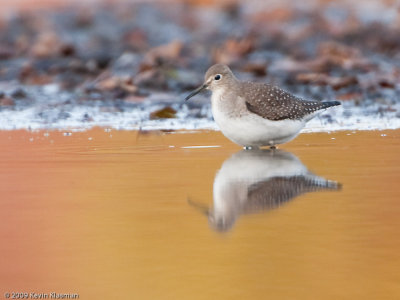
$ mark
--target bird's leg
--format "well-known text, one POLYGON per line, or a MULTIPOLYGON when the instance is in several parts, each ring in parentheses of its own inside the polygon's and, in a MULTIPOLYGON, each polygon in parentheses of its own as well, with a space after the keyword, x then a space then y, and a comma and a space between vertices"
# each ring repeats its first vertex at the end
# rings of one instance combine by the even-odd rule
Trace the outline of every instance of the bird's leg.
POLYGON ((248 150, 259 149, 259 147, 255 146, 247 146, 243 147, 244 150, 248 150))

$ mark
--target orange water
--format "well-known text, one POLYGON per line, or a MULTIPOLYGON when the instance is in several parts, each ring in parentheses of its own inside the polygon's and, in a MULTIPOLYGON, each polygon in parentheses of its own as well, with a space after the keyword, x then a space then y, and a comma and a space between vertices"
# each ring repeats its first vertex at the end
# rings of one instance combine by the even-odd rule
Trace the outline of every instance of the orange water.
POLYGON ((64 137, 63 132, 38 132, 14 131, 0 132, 0 300, 5 292, 76 293, 83 299, 400 299, 400 131, 342 132, 335 133, 305 134, 281 148, 291 153, 316 175, 342 184, 342 191, 321 191, 305 193, 274 209, 240 213, 233 227, 224 233, 215 230, 201 211, 213 207, 213 184, 217 171, 239 148, 228 141, 218 132, 184 133, 143 133, 96 129, 64 137), (201 146, 205 145, 222 146, 217 148, 181 148, 187 146, 201 146), (192 199, 197 205, 189 204, 188 199, 192 199))

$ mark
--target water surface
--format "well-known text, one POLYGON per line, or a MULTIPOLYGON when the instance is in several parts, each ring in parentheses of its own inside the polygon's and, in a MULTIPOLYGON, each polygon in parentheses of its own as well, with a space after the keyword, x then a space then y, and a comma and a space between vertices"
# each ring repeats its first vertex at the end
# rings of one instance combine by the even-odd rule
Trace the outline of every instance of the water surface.
POLYGON ((81 299, 322 299, 398 299, 400 295, 400 243, 398 236, 400 225, 400 131, 339 132, 333 133, 304 134, 278 151, 243 152, 217 132, 176 133, 121 131, 94 129, 86 132, 0 131, 0 238, 0 292, 43 292, 78 293, 81 299))

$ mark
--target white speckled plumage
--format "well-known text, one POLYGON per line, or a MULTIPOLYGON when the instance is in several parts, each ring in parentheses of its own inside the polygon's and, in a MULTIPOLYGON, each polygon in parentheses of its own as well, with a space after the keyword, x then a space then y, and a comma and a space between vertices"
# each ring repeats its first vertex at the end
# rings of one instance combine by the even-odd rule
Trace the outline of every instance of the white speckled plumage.
POLYGON ((214 119, 224 135, 234 142, 245 147, 273 146, 288 142, 297 136, 306 123, 322 110, 341 103, 337 101, 320 102, 316 101, 307 101, 291 94, 277 87, 267 84, 239 81, 226 65, 217 64, 209 68, 205 76, 205 81, 202 86, 186 97, 187 100, 202 90, 207 89, 212 90, 211 104, 214 119))

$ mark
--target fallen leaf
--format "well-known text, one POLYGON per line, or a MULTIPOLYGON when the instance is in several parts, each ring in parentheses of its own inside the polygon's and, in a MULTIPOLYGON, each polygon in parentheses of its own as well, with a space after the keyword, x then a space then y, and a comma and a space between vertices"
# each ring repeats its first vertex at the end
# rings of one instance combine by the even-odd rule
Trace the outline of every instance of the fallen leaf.
POLYGON ((96 88, 100 89, 101 90, 112 90, 117 88, 120 84, 120 78, 116 77, 110 77, 100 81, 96 84, 96 88))
POLYGON ((242 68, 241 68, 243 71, 253 73, 254 75, 262 77, 267 75, 267 65, 264 63, 251 63, 251 62, 242 66, 242 68))
POLYGON ((125 102, 131 103, 135 103, 142 102, 148 98, 145 96, 130 95, 125 98, 124 99, 125 102))
POLYGON ((142 72, 135 76, 134 81, 134 83, 140 87, 154 88, 159 89, 163 89, 167 88, 167 79, 164 73, 160 70, 156 68, 155 68, 142 72))
POLYGON ((363 94, 354 92, 355 93, 347 93, 340 95, 336 96, 337 101, 338 100, 345 101, 357 100, 361 100, 363 98, 363 94))
POLYGON ((52 32, 44 32, 39 35, 33 45, 31 49, 31 52, 34 57, 40 58, 53 56, 57 54, 58 54, 59 50, 61 46, 61 42, 56 33, 52 32))
POLYGON ((296 81, 299 82, 307 84, 322 85, 328 85, 332 87, 333 89, 338 90, 345 87, 357 84, 358 82, 357 78, 355 76, 335 77, 331 76, 321 73, 301 73, 296 75, 296 81))
POLYGON ((229 65, 241 59, 246 55, 250 53, 254 50, 255 45, 254 44, 254 39, 250 37, 243 39, 230 39, 226 40, 224 44, 221 47, 214 49, 212 54, 214 62, 223 64, 227 64, 229 65))
POLYGON ((261 23, 282 22, 288 21, 292 19, 294 14, 295 13, 293 9, 289 7, 285 7, 281 6, 282 7, 278 7, 266 10, 259 11, 253 14, 252 13, 251 20, 254 22, 261 23))
POLYGON ((147 49, 149 47, 147 35, 146 34, 143 30, 139 29, 135 29, 126 33, 123 38, 123 41, 128 45, 134 50, 139 51, 143 51, 147 49))
POLYGON ((132 78, 122 78, 117 76, 113 76, 101 80, 96 83, 95 87, 100 90, 103 91, 110 91, 119 89, 125 92, 133 94, 134 93, 138 91, 138 87, 133 84, 132 82, 132 78))
POLYGON ((153 65, 158 65, 160 61, 162 61, 177 60, 179 57, 183 48, 183 44, 181 41, 175 40, 170 43, 153 48, 147 53, 144 59, 145 63, 147 63, 153 65))
POLYGON ((150 118, 151 120, 169 118, 176 118, 176 113, 178 112, 169 106, 166 107, 155 111, 150 114, 150 118))
POLYGON ((8 97, 4 96, 5 97, 0 98, 0 106, 14 106, 15 104, 14 100, 8 97))
POLYGON ((15 53, 14 49, 10 46, 4 45, 0 45, 0 59, 8 59, 12 57, 15 53))

